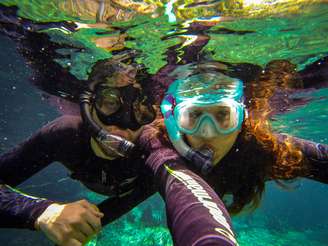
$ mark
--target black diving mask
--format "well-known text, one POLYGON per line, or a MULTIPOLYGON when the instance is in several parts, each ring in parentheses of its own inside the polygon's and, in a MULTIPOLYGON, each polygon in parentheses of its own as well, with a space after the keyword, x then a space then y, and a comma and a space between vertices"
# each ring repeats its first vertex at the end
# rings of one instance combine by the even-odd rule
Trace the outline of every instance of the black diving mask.
POLYGON ((99 84, 94 91, 90 90, 86 90, 81 94, 80 99, 81 114, 84 121, 87 125, 92 135, 97 141, 101 143, 104 148, 108 149, 110 153, 114 152, 117 156, 126 157, 134 149, 135 145, 128 140, 116 135, 110 133, 93 119, 91 110, 95 110, 100 121, 106 125, 115 125, 121 128, 126 129, 137 130, 143 125, 150 123, 155 119, 156 113, 147 97, 140 91, 142 90, 131 85, 120 87, 110 87, 104 84, 99 84))
POLYGON ((106 125, 115 125, 121 128, 126 129, 137 130, 143 125, 151 123, 155 118, 156 114, 148 98, 142 93, 140 88, 137 88, 132 85, 117 88, 110 87, 105 84, 101 84, 96 87, 95 92, 95 97, 94 101, 93 106, 96 111, 98 117, 101 122, 106 125))

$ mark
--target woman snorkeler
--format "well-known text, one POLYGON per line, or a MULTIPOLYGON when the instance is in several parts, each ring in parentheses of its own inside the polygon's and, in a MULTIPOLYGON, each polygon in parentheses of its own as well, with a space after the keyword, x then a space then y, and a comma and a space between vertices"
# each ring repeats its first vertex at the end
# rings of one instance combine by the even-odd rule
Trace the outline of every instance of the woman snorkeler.
MULTIPOLYGON (((269 119, 277 114, 281 114, 308 102, 311 98, 297 96, 301 94, 307 95, 314 90, 328 86, 328 57, 324 57, 296 73, 296 66, 287 60, 278 60, 269 62, 264 69, 258 66, 250 64, 231 64, 223 62, 211 61, 202 62, 209 55, 201 49, 209 42, 210 36, 207 30, 218 22, 213 19, 191 22, 182 36, 176 35, 186 42, 182 49, 178 44, 168 51, 167 65, 160 69, 153 77, 156 103, 161 104, 164 121, 160 116, 152 125, 152 129, 145 129, 142 133, 160 136, 163 146, 170 146, 164 137, 167 129, 168 137, 176 150, 190 162, 193 161, 196 173, 208 173, 205 179, 221 198, 226 194, 232 194, 232 199, 228 207, 230 212, 239 213, 247 204, 254 208, 258 205, 265 186, 265 181, 274 180, 284 186, 279 180, 291 180, 301 176, 324 183, 328 183, 327 156, 327 145, 311 142, 283 134, 274 133, 270 126, 269 119), (188 34, 196 36, 190 43, 186 38, 188 34)), ((139 143, 149 149, 150 153, 161 149, 159 142, 153 147, 146 141, 139 143)))
MULTIPOLYGON (((227 194, 232 194, 232 200, 228 207, 230 212, 238 213, 247 205, 252 204, 254 208, 259 202, 267 180, 289 180, 298 177, 304 177, 326 183, 328 182, 328 146, 286 135, 272 132, 269 121, 271 115, 289 110, 303 104, 307 101, 293 96, 299 93, 327 85, 327 77, 325 71, 327 64, 327 57, 297 74, 295 70, 295 66, 287 61, 274 61, 268 64, 259 78, 244 85, 242 81, 228 76, 229 70, 222 70, 222 64, 216 63, 186 65, 185 69, 179 68, 185 76, 176 80, 170 85, 161 105, 164 121, 168 135, 175 149, 190 162, 195 164, 191 168, 203 176, 210 186, 214 188, 218 195, 222 197, 227 194), (317 84, 310 84, 309 79, 315 77, 317 84)), ((157 120, 152 129, 148 129, 148 133, 160 128, 158 136, 162 136, 165 128, 161 120, 157 120)), ((141 136, 141 144, 145 145, 150 151, 151 155, 157 151, 141 136)), ((142 133, 147 135, 147 129, 142 133)), ((160 138, 165 146, 165 140, 160 138)))

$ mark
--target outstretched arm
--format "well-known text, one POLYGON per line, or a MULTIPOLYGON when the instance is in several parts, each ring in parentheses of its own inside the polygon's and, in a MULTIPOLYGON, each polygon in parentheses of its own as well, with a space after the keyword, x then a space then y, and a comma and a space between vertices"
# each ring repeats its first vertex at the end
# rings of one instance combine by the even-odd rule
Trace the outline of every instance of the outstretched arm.
POLYGON ((41 230, 50 240, 59 245, 82 245, 87 241, 89 237, 99 232, 101 228, 100 218, 104 215, 93 205, 84 200, 66 204, 57 204, 52 201, 40 198, 29 196, 18 191, 4 184, 0 180, 0 228, 22 228, 34 230, 41 230))
POLYGON ((183 161, 176 152, 170 147, 163 145, 159 139, 152 137, 153 131, 151 126, 147 126, 139 140, 140 143, 150 154, 146 161, 146 166, 150 168, 159 187, 160 193, 166 204, 167 222, 173 238, 174 245, 182 246, 189 245, 228 245, 226 246, 238 245, 231 227, 231 220, 228 213, 220 199, 208 184, 200 177, 187 168, 185 166, 183 161))
POLYGON ((60 141, 56 143, 54 139, 65 136, 64 124, 65 120, 60 120, 60 118, 55 121, 42 128, 31 137, 11 150, 5 153, 0 156, 0 227, 9 227, 34 229, 34 222, 39 216, 52 202, 43 199, 31 197, 23 194, 11 188, 10 186, 14 187, 21 183, 56 160, 55 151, 58 147, 60 141), (55 129, 59 129, 60 122, 64 123, 59 131, 55 129))
POLYGON ((34 197, 28 196, 6 185, 0 180, 0 228, 6 227, 7 228, 25 228, 34 229, 34 224, 36 220, 50 204, 54 202, 45 199, 34 197))
POLYGON ((86 242, 88 237, 98 232, 101 227, 100 219, 103 215, 96 207, 83 200, 65 204, 60 204, 44 199, 26 195, 4 184, 6 183, 14 186, 27 179, 35 173, 54 161, 69 162, 84 155, 83 146, 89 146, 84 141, 85 137, 81 137, 83 131, 81 118, 76 116, 62 116, 42 128, 29 139, 7 153, 0 156, 0 227, 7 227, 37 229, 41 230, 48 238, 59 245, 81 245, 86 242))

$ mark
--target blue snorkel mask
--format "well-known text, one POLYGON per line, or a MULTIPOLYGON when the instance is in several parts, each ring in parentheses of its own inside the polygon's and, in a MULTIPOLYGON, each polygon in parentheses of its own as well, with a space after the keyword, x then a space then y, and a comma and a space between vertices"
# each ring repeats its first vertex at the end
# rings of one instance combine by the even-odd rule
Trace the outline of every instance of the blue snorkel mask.
POLYGON ((190 75, 185 79, 178 79, 171 84, 161 104, 161 109, 170 140, 179 153, 198 167, 203 174, 208 174, 214 166, 213 159, 213 150, 209 149, 197 150, 191 148, 184 140, 184 134, 187 134, 204 138, 212 138, 220 134, 229 134, 241 129, 244 118, 244 114, 245 108, 243 102, 243 84, 241 80, 229 77, 221 73, 215 72, 190 75))

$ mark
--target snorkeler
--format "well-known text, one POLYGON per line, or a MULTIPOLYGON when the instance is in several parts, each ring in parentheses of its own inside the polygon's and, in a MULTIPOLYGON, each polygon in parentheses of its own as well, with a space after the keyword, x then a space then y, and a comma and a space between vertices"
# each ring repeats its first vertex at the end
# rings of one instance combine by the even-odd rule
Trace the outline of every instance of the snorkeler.
MULTIPOLYGON (((270 127, 270 119, 278 114, 282 114, 307 103, 311 98, 297 96, 303 93, 308 94, 314 90, 328 86, 327 72, 328 66, 328 58, 324 57, 298 72, 295 65, 286 60, 278 60, 269 62, 264 69, 259 66, 245 63, 239 64, 232 64, 216 61, 205 61, 208 54, 202 49, 210 40, 210 35, 204 31, 215 24, 212 19, 207 21, 197 22, 192 22, 186 32, 192 34, 197 33, 197 37, 182 48, 175 46, 168 51, 167 64, 163 67, 153 76, 156 104, 161 104, 164 120, 158 119, 152 124, 153 132, 158 132, 157 136, 163 139, 163 148, 173 146, 188 162, 190 167, 199 174, 209 173, 203 177, 222 199, 226 195, 232 195, 232 201, 228 203, 228 210, 233 213, 239 213, 247 204, 254 208, 259 204, 261 196, 264 190, 266 181, 273 180, 281 184, 280 180, 290 180, 299 177, 304 177, 328 184, 327 153, 327 145, 312 142, 283 134, 274 133, 270 127), (171 144, 164 140, 167 133, 171 144)), ((150 146, 149 153, 154 150, 150 146)), ((146 142, 140 145, 147 146, 146 142)), ((185 36, 180 37, 183 41, 185 36)))
MULTIPOLYGON (((117 160, 125 164, 109 165, 108 161, 125 155, 125 151, 130 150, 143 125, 149 123, 154 119, 155 113, 148 99, 142 94, 142 90, 135 82, 134 77, 136 72, 132 65, 116 64, 107 61, 105 65, 101 61, 96 68, 106 66, 105 71, 113 75, 111 78, 123 83, 118 87, 114 88, 110 81, 105 79, 107 75, 101 77, 93 72, 90 76, 93 82, 102 80, 103 84, 93 84, 94 91, 86 91, 81 98, 81 108, 87 122, 83 123, 80 117, 62 117, 49 124, 17 148, 0 157, 1 180, 8 185, 15 186, 38 171, 56 160, 66 164, 68 168, 72 170, 72 177, 81 180, 85 185, 98 192, 113 196, 122 196, 133 190, 133 184, 137 178, 138 167, 127 168, 129 162, 123 158, 117 160), (17 170, 24 170, 24 174, 15 172, 17 170), (88 92, 91 96, 86 99, 88 92), (123 125, 121 129, 118 125, 123 125)), ((35 222, 30 219, 21 224, 33 228, 35 222)), ((1 203, 5 207, 7 196, 1 196, 1 203)), ((49 200, 38 204, 46 204, 38 209, 39 212, 44 206, 49 205, 49 200)), ((36 204, 40 200, 31 200, 36 204)), ((11 223, 3 219, 2 223, 11 223)), ((27 210, 25 216, 30 216, 27 210)), ((61 241, 55 241, 58 245, 61 241)))
MULTIPOLYGON (((280 92, 286 90, 291 96, 297 92, 304 92, 303 88, 316 87, 307 80, 322 73, 323 78, 315 80, 320 83, 326 82, 324 69, 318 69, 318 74, 305 71, 300 72, 301 77, 296 73, 293 65, 286 61, 274 61, 269 63, 264 71, 254 83, 248 81, 246 85, 239 79, 228 76, 229 70, 224 70, 214 66, 214 63, 189 65, 184 67, 190 72, 181 73, 188 75, 174 81, 169 87, 162 102, 161 107, 168 136, 175 149, 188 160, 189 167, 197 173, 201 174, 211 187, 222 197, 226 194, 233 194, 233 199, 228 207, 232 213, 238 213, 246 205, 252 203, 256 206, 263 191, 265 181, 279 179, 283 180, 304 177, 327 183, 328 179, 328 145, 317 143, 282 134, 272 133, 268 123, 269 117, 276 109, 270 107, 270 103, 283 109, 295 107, 306 103, 299 99, 293 101, 293 97, 280 92)), ((156 124, 152 124, 153 130, 159 132, 158 136, 163 136, 164 128, 160 119, 156 124)), ((146 141, 140 143, 151 152, 171 145, 162 141, 163 147, 152 148, 146 141)), ((318 62, 322 67, 327 65, 326 58, 318 62)), ((142 136, 140 140, 148 138, 142 136)))

